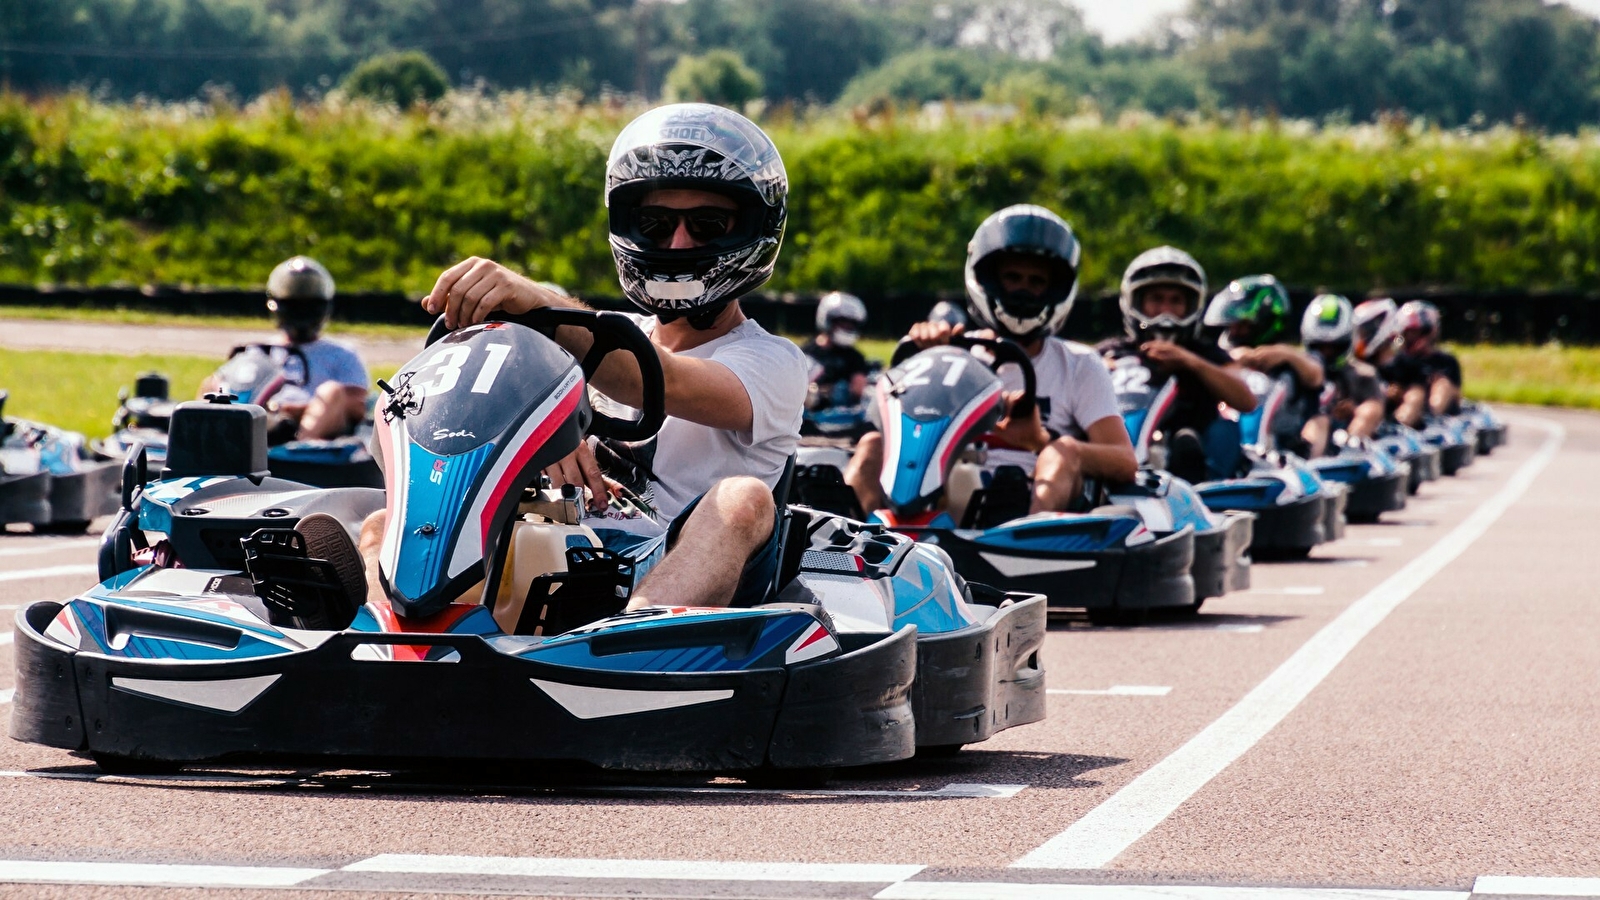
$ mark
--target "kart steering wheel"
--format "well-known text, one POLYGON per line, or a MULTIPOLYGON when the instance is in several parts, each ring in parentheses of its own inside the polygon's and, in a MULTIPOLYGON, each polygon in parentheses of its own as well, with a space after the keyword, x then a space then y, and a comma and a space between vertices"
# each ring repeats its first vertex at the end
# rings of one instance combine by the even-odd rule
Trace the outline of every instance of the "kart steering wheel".
POLYGON ((256 349, 275 361, 284 373, 286 384, 304 387, 308 383, 310 369, 309 360, 301 349, 295 346, 271 343, 251 343, 233 346, 224 364, 242 353, 256 349), (290 379, 288 367, 284 364, 289 357, 298 357, 301 363, 298 377, 290 379), (282 360, 277 359, 279 351, 285 356, 282 360))
MULTIPOLYGON (((1027 354, 1019 344, 1009 339, 1001 338, 980 338, 964 335, 951 336, 949 346, 969 350, 978 347, 986 348, 993 358, 988 367, 997 374, 1000 367, 1008 363, 1017 365, 1021 371, 1024 383, 1022 395, 1012 406, 1008 416, 1031 415, 1037 403, 1036 373, 1027 354)), ((896 347, 890 362, 891 367, 897 366, 921 351, 911 339, 903 339, 896 347)))
MULTIPOLYGON (((496 311, 487 316, 489 321, 502 321, 524 326, 552 338, 558 326, 571 326, 587 330, 592 336, 592 345, 579 364, 586 380, 591 380, 606 356, 619 350, 634 357, 640 371, 642 396, 639 420, 626 419, 594 411, 588 433, 599 437, 627 441, 646 441, 660 430, 666 416, 664 405, 664 377, 659 356, 654 346, 634 322, 621 313, 560 307, 546 307, 519 314, 496 311)), ((451 332, 442 314, 429 331, 424 346, 429 346, 451 332)))

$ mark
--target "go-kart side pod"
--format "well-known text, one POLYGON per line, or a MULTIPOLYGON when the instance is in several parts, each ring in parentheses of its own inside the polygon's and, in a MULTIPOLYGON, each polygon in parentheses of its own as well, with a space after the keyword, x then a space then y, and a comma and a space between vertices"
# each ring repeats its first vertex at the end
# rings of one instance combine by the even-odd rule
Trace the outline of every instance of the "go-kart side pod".
MULTIPOLYGON (((303 632, 305 647, 253 658, 207 661, 123 657, 77 649, 46 635, 63 604, 42 600, 17 613, 17 681, 11 734, 18 739, 92 754, 104 766, 157 769, 212 762, 336 765, 396 765, 458 760, 576 760, 617 769, 699 771, 863 765, 907 758, 916 751, 910 692, 916 668, 915 631, 909 628, 809 661, 784 664, 786 654, 825 624, 804 610, 784 608, 666 614, 646 628, 601 624, 561 637, 601 665, 582 667, 542 661, 539 638, 450 633, 303 632), (683 659, 726 663, 724 670, 641 671, 604 668, 624 657, 661 652, 670 645, 683 659), (744 670, 733 657, 744 651, 769 659, 760 642, 777 630, 785 633, 774 663, 744 670), (407 656, 390 650, 421 645, 441 652, 407 656)), ((145 615, 133 627, 148 636, 168 625, 185 629, 190 641, 201 636, 179 616, 145 615)), ((211 622, 211 647, 229 640, 228 627, 211 622)))
POLYGON ((1255 514, 1250 550, 1254 556, 1302 554, 1327 540, 1328 497, 1322 492, 1303 494, 1287 502, 1278 502, 1287 487, 1279 477, 1248 477, 1202 484, 1195 486, 1208 507, 1216 511, 1247 511, 1255 514))
POLYGON ((1195 601, 1195 585, 1190 573, 1196 551, 1192 527, 1165 534, 1150 533, 1136 516, 1044 513, 985 530, 896 528, 917 540, 937 545, 951 557, 957 571, 970 581, 1004 586, 1006 590, 1047 595, 1050 610, 1140 610, 1162 607, 1190 607, 1195 601))
POLYGON ((1424 440, 1441 450, 1441 468, 1444 475, 1454 475, 1461 469, 1469 465, 1475 460, 1477 439, 1475 430, 1449 420, 1437 420, 1423 431, 1424 440))

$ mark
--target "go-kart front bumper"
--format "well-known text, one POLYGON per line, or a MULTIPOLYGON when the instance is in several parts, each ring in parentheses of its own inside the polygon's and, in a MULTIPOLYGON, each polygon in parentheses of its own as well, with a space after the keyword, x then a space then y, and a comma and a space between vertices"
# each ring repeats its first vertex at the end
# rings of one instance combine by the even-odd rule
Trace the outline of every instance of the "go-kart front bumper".
POLYGON ((1048 598, 1049 609, 1126 610, 1192 606, 1197 597, 1191 571, 1195 558, 1195 537, 1192 529, 1186 527, 1179 531, 1161 534, 1144 543, 1093 551, 1024 550, 1013 547, 998 548, 948 530, 925 529, 915 533, 916 540, 934 543, 949 554, 958 572, 970 581, 999 586, 1008 591, 1043 594, 1048 598))
MULTIPOLYGON (((922 747, 946 747, 981 741, 1006 728, 1041 720, 1045 715, 1045 678, 1039 655, 1047 628, 1046 598, 1037 595, 995 608, 993 614, 982 624, 953 632, 920 636, 916 644, 917 674, 912 693, 917 746, 922 747)), ((975 583, 972 588, 975 597, 989 590, 975 583)), ((992 599, 997 605, 1007 598, 996 590, 992 599)))
POLYGON ((1381 513, 1401 510, 1406 506, 1407 490, 1410 474, 1405 467, 1381 475, 1368 477, 1348 486, 1348 495, 1344 514, 1350 521, 1365 522, 1375 521, 1381 513))
POLYGON ((1194 561, 1191 572, 1195 587, 1195 600, 1221 596, 1230 592, 1248 590, 1251 584, 1250 567, 1251 563, 1250 550, 1254 534, 1256 515, 1248 512, 1236 511, 1218 514, 1223 521, 1216 527, 1196 533, 1194 561))
MULTIPOLYGON (((89 753, 98 759, 139 764, 256 763, 375 766, 463 761, 581 761, 617 769, 703 771, 849 766, 905 759, 916 751, 911 689, 918 667, 915 629, 862 641, 841 655, 792 666, 723 672, 639 673, 554 665, 501 651, 496 638, 459 634, 332 633, 308 649, 251 659, 208 662, 123 658, 73 650, 43 635, 62 604, 41 600, 16 614, 16 686, 11 731, 20 740, 89 753), (452 661, 427 662, 374 659, 385 644, 453 649, 452 661)), ((1036 627, 1014 613, 981 630, 985 647, 1004 637, 1014 646, 1036 627)), ((960 679, 955 667, 940 663, 930 670, 942 688, 960 679)), ((1019 675, 1016 686, 997 689, 996 702, 1034 689, 1019 675)), ((951 650, 976 654, 977 632, 951 642, 951 650)), ((997 670, 1016 661, 997 651, 989 656, 997 670)), ((929 700, 933 713, 946 705, 929 700)))

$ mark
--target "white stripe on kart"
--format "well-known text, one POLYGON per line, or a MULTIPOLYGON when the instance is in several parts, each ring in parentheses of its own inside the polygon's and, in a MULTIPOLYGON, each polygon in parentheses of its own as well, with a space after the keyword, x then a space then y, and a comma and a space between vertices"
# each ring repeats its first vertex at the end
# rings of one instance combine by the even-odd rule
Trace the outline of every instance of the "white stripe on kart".
MULTIPOLYGON (((1029 786, 1021 784, 952 783, 940 788, 900 790, 872 789, 784 789, 745 787, 726 785, 596 785, 570 784, 557 787, 533 784, 513 785, 487 783, 473 787, 486 791, 515 791, 528 794, 711 795, 758 795, 770 797, 811 798, 872 797, 916 800, 939 799, 1011 799, 1029 786)), ((386 780, 363 781, 340 778, 335 781, 314 777, 284 777, 202 772, 145 776, 104 774, 96 772, 73 772, 0 770, 0 778, 33 778, 122 784, 187 782, 252 787, 286 787, 317 786, 327 788, 353 783, 363 788, 381 787, 395 791, 445 790, 460 791, 461 783, 443 784, 386 780)))
POLYGON ((289 887, 329 873, 328 869, 193 865, 0 860, 0 882, 91 884, 129 886, 276 887, 289 887))
POLYGON ((25 580, 97 574, 99 570, 98 565, 84 564, 47 567, 38 569, 0 572, 0 582, 5 582, 25 580))
POLYGON ((584 879, 799 882, 812 883, 893 883, 914 876, 925 868, 921 865, 775 863, 744 862, 538 858, 383 854, 348 865, 341 871, 416 874, 439 874, 584 879))
POLYGON ((983 552, 979 555, 1005 577, 1010 578, 1091 569, 1097 565, 1094 560, 1064 560, 1014 556, 1006 554, 983 552))
POLYGON ((1094 869, 1105 866, 1171 815, 1174 811, 1270 732, 1322 682, 1348 653, 1390 613, 1478 540, 1524 493, 1555 456, 1564 441, 1565 429, 1556 423, 1533 419, 1548 435, 1542 446, 1499 490, 1446 535, 1335 618, 1238 703, 1167 758, 1147 770, 1072 825, 1011 865, 1028 868, 1094 869))

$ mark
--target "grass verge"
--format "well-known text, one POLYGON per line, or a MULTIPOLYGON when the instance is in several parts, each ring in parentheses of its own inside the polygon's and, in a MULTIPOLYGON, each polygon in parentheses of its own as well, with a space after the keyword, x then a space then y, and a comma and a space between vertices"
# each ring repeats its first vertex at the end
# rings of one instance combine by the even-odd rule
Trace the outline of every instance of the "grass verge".
POLYGON ((1600 348, 1548 345, 1535 347, 1521 346, 1479 345, 1453 348, 1462 364, 1466 396, 1483 401, 1594 409, 1600 409, 1600 348))
MULTIPOLYGON (((0 320, 68 321, 78 323, 148 325, 269 331, 275 330, 268 317, 179 315, 121 308, 111 309, 61 308, 41 306, 0 306, 0 320)), ((328 336, 381 339, 415 339, 426 330, 413 325, 370 323, 347 323, 334 320, 327 328, 328 336)))

